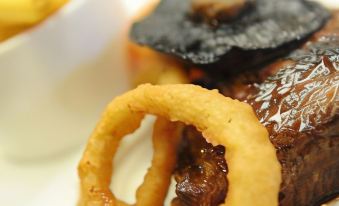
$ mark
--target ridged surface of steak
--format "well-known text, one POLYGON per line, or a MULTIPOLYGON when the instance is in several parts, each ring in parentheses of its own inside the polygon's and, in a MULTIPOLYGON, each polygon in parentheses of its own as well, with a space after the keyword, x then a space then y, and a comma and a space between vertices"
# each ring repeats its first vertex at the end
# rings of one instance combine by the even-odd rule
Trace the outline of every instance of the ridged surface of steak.
MULTIPOLYGON (((337 12, 325 29, 314 36, 311 42, 307 43, 303 48, 293 53, 285 59, 281 60, 254 74, 249 74, 249 78, 234 80, 227 82, 212 82, 211 87, 217 87, 227 95, 244 100, 251 104, 256 112, 259 119, 267 128, 270 133, 270 138, 277 150, 278 158, 282 165, 282 173, 283 179, 279 199, 281 206, 308 206, 317 205, 322 199, 339 192, 339 63, 339 16, 337 12)), ((178 182, 177 189, 178 198, 176 201, 184 205, 207 205, 212 206, 220 204, 222 200, 214 198, 210 193, 219 193, 227 190, 227 181, 211 181, 217 186, 203 192, 192 201, 187 201, 187 197, 191 196, 191 191, 184 189, 190 187, 197 187, 203 182, 212 178, 205 175, 190 176, 192 165, 207 174, 220 174, 219 156, 208 159, 209 165, 219 165, 214 167, 206 167, 202 164, 196 164, 204 160, 204 155, 192 153, 187 147, 180 155, 190 156, 190 160, 179 166, 176 174, 178 182)), ((188 147, 195 147, 195 141, 191 141, 188 147)), ((200 143, 197 147, 204 151, 200 143)), ((202 138, 197 133, 196 138, 202 138)), ((207 150, 211 146, 206 145, 207 150)))

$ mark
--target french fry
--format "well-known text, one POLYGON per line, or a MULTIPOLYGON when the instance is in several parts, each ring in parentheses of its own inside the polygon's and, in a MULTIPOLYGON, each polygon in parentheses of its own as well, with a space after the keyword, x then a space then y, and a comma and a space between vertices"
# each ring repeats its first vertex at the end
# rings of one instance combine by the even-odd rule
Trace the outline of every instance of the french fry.
POLYGON ((1 25, 0 26, 0 42, 1 42, 21 32, 27 29, 29 27, 27 26, 19 26, 9 27, 1 25))
POLYGON ((67 2, 69 0, 0 0, 0 24, 8 26, 25 25, 31 25, 35 24, 44 19, 44 18, 67 2))

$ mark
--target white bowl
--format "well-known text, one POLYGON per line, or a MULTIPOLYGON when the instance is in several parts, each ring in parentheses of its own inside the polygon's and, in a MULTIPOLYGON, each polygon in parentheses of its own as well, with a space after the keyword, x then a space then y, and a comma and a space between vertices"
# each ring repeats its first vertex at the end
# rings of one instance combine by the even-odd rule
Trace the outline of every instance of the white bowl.
POLYGON ((66 150, 86 141, 101 112, 110 99, 127 89, 127 83, 122 62, 123 56, 122 31, 125 18, 118 0, 69 0, 71 1, 55 14, 39 25, 19 35, 0 44, 0 151, 11 157, 22 158, 42 157, 66 150))

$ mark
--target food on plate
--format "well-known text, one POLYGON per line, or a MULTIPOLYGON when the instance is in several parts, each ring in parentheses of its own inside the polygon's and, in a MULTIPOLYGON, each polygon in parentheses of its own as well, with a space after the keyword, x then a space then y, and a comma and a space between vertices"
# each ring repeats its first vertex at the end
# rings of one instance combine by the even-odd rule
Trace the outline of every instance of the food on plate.
MULTIPOLYGON (((337 159, 339 152, 339 124, 338 120, 339 108, 339 96, 338 92, 339 84, 339 72, 335 58, 338 58, 339 39, 330 36, 315 43, 309 44, 303 50, 299 50, 292 54, 289 59, 272 66, 270 69, 278 69, 278 73, 271 76, 265 81, 254 88, 255 92, 247 96, 246 101, 252 105, 261 121, 266 127, 270 133, 270 137, 277 150, 277 154, 282 166, 283 181, 280 193, 280 205, 287 205, 312 205, 329 195, 334 195, 338 188, 338 173, 339 163, 337 159), (283 68, 279 64, 284 64, 283 68), (332 50, 336 52, 331 54, 332 50)), ((191 205, 208 197, 212 205, 220 200, 220 194, 226 195, 227 182, 219 178, 215 180, 215 176, 210 177, 210 173, 219 174, 227 167, 225 162, 220 161, 221 154, 217 155, 219 150, 208 145, 201 147, 192 136, 187 141, 182 157, 193 156, 193 161, 182 163, 176 172, 178 177, 177 193, 183 201, 191 200, 191 205), (210 184, 220 186, 207 189, 199 185, 207 179, 210 184), (207 154, 192 153, 192 151, 199 151, 199 149, 208 151, 213 149, 212 158, 207 154), (202 172, 197 171, 196 167, 203 168, 205 175, 196 176, 202 172), (211 191, 216 197, 211 196, 211 191)))
POLYGON ((69 0, 45 0, 41 1, 23 0, 0 0, 0 42, 35 25, 40 22, 59 8, 69 0))
POLYGON ((144 83, 159 84, 167 84, 184 83, 188 83, 189 81, 186 74, 181 68, 181 64, 162 56, 155 52, 149 49, 145 48, 141 48, 133 44, 128 43, 129 58, 134 60, 128 62, 131 69, 130 73, 131 81, 134 86, 139 85, 144 83))
MULTIPOLYGON (((144 48, 134 45, 131 61, 142 59, 147 64, 157 58, 163 62, 156 64, 165 67, 169 64, 175 64, 185 72, 190 82, 211 89, 217 89, 226 96, 246 102, 252 106, 261 122, 269 131, 271 143, 275 146, 278 158, 282 166, 282 181, 279 194, 279 205, 283 206, 302 205, 317 205, 338 195, 339 187, 339 129, 339 15, 338 11, 328 11, 314 2, 297 0, 290 1, 266 0, 256 0, 251 7, 246 8, 246 12, 229 21, 224 21, 216 18, 214 22, 193 18, 191 4, 187 1, 177 1, 163 0, 153 14, 134 25, 131 34, 132 40, 141 45, 153 49, 153 58, 145 56, 144 48), (176 11, 176 16, 170 17, 171 11, 176 11)), ((205 141, 193 127, 186 127, 183 132, 177 167, 174 175, 177 182, 176 188, 177 198, 173 201, 176 205, 189 206, 215 206, 223 203, 229 194, 228 171, 228 163, 223 157, 229 150, 221 146, 214 146, 205 141)), ((153 67, 147 72, 152 73, 153 67)))
POLYGON ((154 152, 153 156, 152 165, 148 170, 147 174, 144 178, 144 182, 138 189, 136 193, 136 197, 138 205, 163 205, 165 198, 166 198, 172 175, 172 173, 176 165, 176 155, 177 151, 181 138, 181 133, 183 126, 178 122, 171 122, 164 118, 159 117, 154 125, 154 129, 153 133, 152 140, 154 147, 154 152))
POLYGON ((226 0, 228 1, 222 0, 192 0, 191 12, 192 16, 199 19, 213 24, 214 21, 230 21, 234 19, 242 14, 246 11, 248 7, 253 5, 253 1, 251 0, 226 0))
MULTIPOLYGON (((336 158, 339 154, 338 106, 339 102, 339 71, 338 67, 339 47, 338 33, 339 29, 339 15, 335 14, 325 29, 312 37, 312 42, 308 42, 303 48, 294 52, 283 60, 279 60, 263 69, 252 73, 254 77, 246 79, 246 75, 233 77, 223 82, 214 82, 216 85, 211 85, 210 80, 200 80, 201 84, 217 88, 225 94, 234 98, 245 100, 252 105, 262 123, 266 126, 270 133, 272 142, 277 149, 277 153, 283 169, 283 182, 281 186, 280 205, 312 205, 325 198, 335 195, 339 187, 338 175, 339 163, 336 158)), ((212 203, 218 200, 218 196, 214 198, 209 194, 212 190, 215 194, 221 193, 227 189, 226 181, 216 192, 216 187, 202 192, 202 187, 198 186, 205 179, 209 179, 213 185, 213 177, 196 176, 195 168, 200 166, 212 173, 210 167, 202 166, 206 154, 193 153, 190 151, 197 147, 207 151, 211 150, 210 146, 200 147, 193 138, 189 138, 189 142, 184 144, 193 147, 184 149, 188 155, 195 157, 193 161, 179 167, 177 174, 181 177, 177 177, 178 182, 177 193, 186 203, 188 199, 193 203, 202 199, 207 196, 212 203), (186 188, 200 188, 196 193, 186 188)), ((207 159, 222 167, 213 166, 213 173, 219 174, 226 166, 217 155, 213 160, 207 159)), ((214 181, 215 184, 222 184, 219 182, 214 181)))
MULTIPOLYGON (((226 97, 220 94, 215 90, 208 90, 195 85, 185 84, 179 84, 156 86, 145 84, 113 100, 108 106, 89 141, 79 167, 79 173, 81 181, 81 196, 80 205, 127 205, 116 198, 109 188, 112 172, 112 161, 122 138, 137 129, 146 113, 157 115, 174 122, 180 121, 188 125, 192 125, 201 132, 203 137, 214 146, 223 144, 227 149, 227 153, 224 157, 228 164, 228 180, 229 186, 225 204, 230 206, 243 205, 263 206, 278 205, 278 194, 281 181, 281 168, 272 144, 269 140, 268 133, 264 126, 260 123, 249 105, 226 97), (259 184, 255 184, 258 180, 259 184)), ((163 200, 164 196, 156 196, 156 189, 164 191, 168 188, 170 171, 164 172, 168 169, 172 168, 174 155, 157 159, 159 153, 172 154, 177 142, 175 136, 180 135, 176 129, 180 132, 179 126, 170 129, 158 122, 154 131, 154 140, 156 151, 151 168, 146 175, 145 181, 137 192, 137 205, 163 205, 156 200, 163 200), (168 131, 166 136, 159 137, 164 131, 157 131, 157 128, 164 128, 168 131), (171 140, 162 141, 157 145, 155 138, 167 139, 171 137, 171 140), (170 150, 156 150, 164 146, 170 150), (163 171, 154 176, 157 170, 163 171)))
POLYGON ((139 22, 135 23, 131 31, 131 39, 141 45, 145 45, 163 53, 169 54, 179 58, 186 63, 195 65, 210 72, 214 72, 220 75, 227 73, 239 72, 247 68, 251 68, 256 65, 287 53, 292 49, 297 48, 304 39, 324 25, 329 17, 329 13, 321 6, 313 2, 301 0, 256 0, 253 6, 249 8, 245 15, 241 15, 232 21, 224 22, 217 21, 212 25, 202 22, 191 17, 192 8, 191 1, 173 0, 163 0, 151 15, 139 22), (242 62, 245 57, 247 62, 242 62))

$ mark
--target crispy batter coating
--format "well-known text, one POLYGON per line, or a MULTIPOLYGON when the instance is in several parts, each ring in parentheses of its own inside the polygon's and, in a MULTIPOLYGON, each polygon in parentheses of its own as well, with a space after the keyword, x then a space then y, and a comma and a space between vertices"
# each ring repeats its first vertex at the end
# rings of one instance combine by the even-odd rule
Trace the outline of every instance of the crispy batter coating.
POLYGON ((154 128, 152 140, 153 141, 154 153, 151 167, 148 171, 144 179, 144 183, 139 187, 136 193, 137 205, 143 206, 146 205, 162 205, 166 197, 170 183, 172 174, 176 166, 177 150, 180 142, 183 125, 179 122, 171 122, 166 119, 159 117, 155 123, 154 128), (151 197, 153 198, 144 198, 144 196, 151 197))
MULTIPOLYGON (((146 84, 126 93, 112 101, 108 106, 89 141, 85 152, 79 166, 79 173, 81 180, 81 205, 108 205, 121 205, 121 201, 117 200, 109 189, 112 171, 112 160, 118 148, 120 140, 126 135, 131 133, 139 127, 141 121, 146 113, 157 115, 173 121, 180 121, 186 124, 195 126, 202 134, 206 140, 214 145, 224 145, 227 149, 226 159, 229 171, 228 175, 229 187, 225 206, 240 206, 244 205, 261 206, 278 206, 278 194, 281 181, 281 167, 277 159, 274 147, 269 140, 267 130, 260 123, 249 105, 223 96, 215 90, 211 91, 194 85, 182 84, 155 86, 146 84)), ((141 199, 151 202, 154 197, 154 193, 145 193, 138 200, 136 205, 140 205, 141 199)), ((152 177, 145 181, 155 181, 152 177)), ((151 205, 162 205, 163 203, 155 204, 151 205)))

